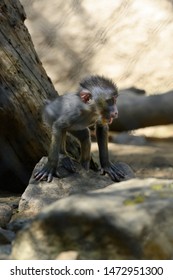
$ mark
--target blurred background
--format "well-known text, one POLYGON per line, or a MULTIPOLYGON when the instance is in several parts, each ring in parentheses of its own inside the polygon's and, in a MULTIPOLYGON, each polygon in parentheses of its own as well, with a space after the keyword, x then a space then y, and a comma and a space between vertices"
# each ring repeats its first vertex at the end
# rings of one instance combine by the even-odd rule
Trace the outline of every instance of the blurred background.
MULTIPOLYGON (((117 83, 119 90, 133 86, 145 90, 147 95, 162 93, 173 89, 173 1, 171 0, 104 0, 70 0, 66 1, 62 0, 21 0, 27 15, 27 19, 25 22, 29 30, 37 52, 49 77, 51 78, 58 93, 61 94, 64 92, 75 90, 78 84, 79 80, 88 74, 102 74, 111 78, 117 83)), ((135 134, 151 136, 162 137, 173 136, 173 126, 152 127, 138 130, 135 134)))
POLYGON ((117 84, 120 89, 133 86, 147 90, 147 94, 161 93, 173 89, 173 1, 169 0, 94 0, 70 0, 66 1, 62 0, 21 0, 26 12, 27 16, 26 24, 32 37, 37 52, 47 72, 59 93, 75 89, 79 80, 87 74, 101 74, 111 77, 117 84))

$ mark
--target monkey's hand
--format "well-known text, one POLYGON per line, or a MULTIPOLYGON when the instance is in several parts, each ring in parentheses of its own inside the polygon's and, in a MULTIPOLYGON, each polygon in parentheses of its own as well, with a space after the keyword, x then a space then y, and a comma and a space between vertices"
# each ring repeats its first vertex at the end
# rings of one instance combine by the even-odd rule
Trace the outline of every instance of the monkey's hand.
POLYGON ((53 165, 49 163, 51 162, 47 162, 45 165, 35 172, 34 177, 37 181, 41 181, 46 180, 47 182, 51 182, 53 178, 53 176, 57 176, 56 171, 56 165, 53 165))
POLYGON ((126 175, 123 171, 123 170, 120 169, 118 165, 117 167, 116 164, 114 164, 110 162, 109 162, 108 166, 102 168, 102 173, 103 175, 108 174, 113 181, 118 182, 123 181, 121 180, 125 179, 126 175))

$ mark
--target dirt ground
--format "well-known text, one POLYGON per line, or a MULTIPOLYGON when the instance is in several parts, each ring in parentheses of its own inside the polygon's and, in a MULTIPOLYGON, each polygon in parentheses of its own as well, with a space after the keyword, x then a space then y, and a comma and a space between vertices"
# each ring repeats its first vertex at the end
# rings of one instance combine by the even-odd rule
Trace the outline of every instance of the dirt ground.
POLYGON ((110 150, 112 160, 115 153, 118 161, 122 161, 127 163, 131 166, 135 173, 137 177, 145 178, 150 177, 164 178, 169 179, 173 178, 173 143, 167 142, 155 142, 157 141, 146 144, 145 146, 126 145, 114 144, 110 144, 110 150))
MULTIPOLYGON (((129 164, 135 173, 137 177, 144 178, 152 177, 169 179, 173 179, 173 125, 170 126, 163 126, 143 129, 133 132, 132 139, 131 137, 129 142, 127 135, 125 137, 124 144, 116 143, 109 143, 109 149, 110 157, 111 161, 121 161, 129 164)), ((94 155, 98 160, 98 154, 97 143, 92 143, 92 150, 94 155)), ((117 139, 114 134, 113 142, 117 139)))

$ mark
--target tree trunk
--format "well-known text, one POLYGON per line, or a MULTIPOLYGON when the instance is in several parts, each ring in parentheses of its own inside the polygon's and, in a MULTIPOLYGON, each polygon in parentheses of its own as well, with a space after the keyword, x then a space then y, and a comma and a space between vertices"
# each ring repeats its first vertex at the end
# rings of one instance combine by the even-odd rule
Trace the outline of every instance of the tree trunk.
POLYGON ((18 0, 1 0, 0 5, 0 188, 13 188, 13 191, 17 191, 26 186, 32 170, 34 166, 43 155, 47 153, 47 148, 49 144, 49 134, 42 122, 40 114, 44 99, 51 99, 56 97, 57 95, 52 83, 44 70, 40 61, 34 49, 34 47, 27 29, 23 23, 26 17, 22 6, 18 0))
POLYGON ((132 130, 145 127, 152 126, 169 124, 173 123, 173 91, 168 92, 163 94, 148 96, 143 95, 131 94, 128 90, 123 93, 123 90, 118 99, 118 104, 119 118, 113 122, 111 126, 110 125, 110 130, 119 131, 123 131, 132 130))

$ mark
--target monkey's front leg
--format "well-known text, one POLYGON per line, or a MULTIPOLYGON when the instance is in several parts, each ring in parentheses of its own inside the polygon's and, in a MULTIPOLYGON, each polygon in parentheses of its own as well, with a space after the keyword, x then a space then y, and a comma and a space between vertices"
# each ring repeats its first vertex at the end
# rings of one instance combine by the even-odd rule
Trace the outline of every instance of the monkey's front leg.
POLYGON ((121 170, 116 165, 109 161, 108 148, 108 125, 104 125, 98 124, 96 126, 96 131, 97 139, 99 150, 99 154, 101 167, 103 171, 103 174, 107 174, 106 173, 110 176, 112 180, 118 182, 125 178, 126 174, 121 170))
POLYGON ((53 178, 54 175, 58 175, 56 174, 56 170, 59 162, 59 156, 61 144, 64 138, 64 134, 67 133, 56 127, 56 124, 54 124, 52 128, 52 134, 51 143, 48 156, 48 160, 47 163, 34 174, 34 178, 37 180, 47 180, 47 182, 51 182, 53 178))
POLYGON ((47 163, 34 174, 34 178, 41 181, 43 180, 47 180, 47 182, 51 182, 53 178, 53 176, 60 177, 61 177, 57 170, 58 165, 61 158, 62 165, 70 172, 75 172, 76 170, 73 161, 70 157, 67 156, 65 147, 66 143, 66 130, 59 128, 57 124, 55 123, 54 122, 52 129, 52 134, 51 143, 48 156, 48 160, 47 163))

